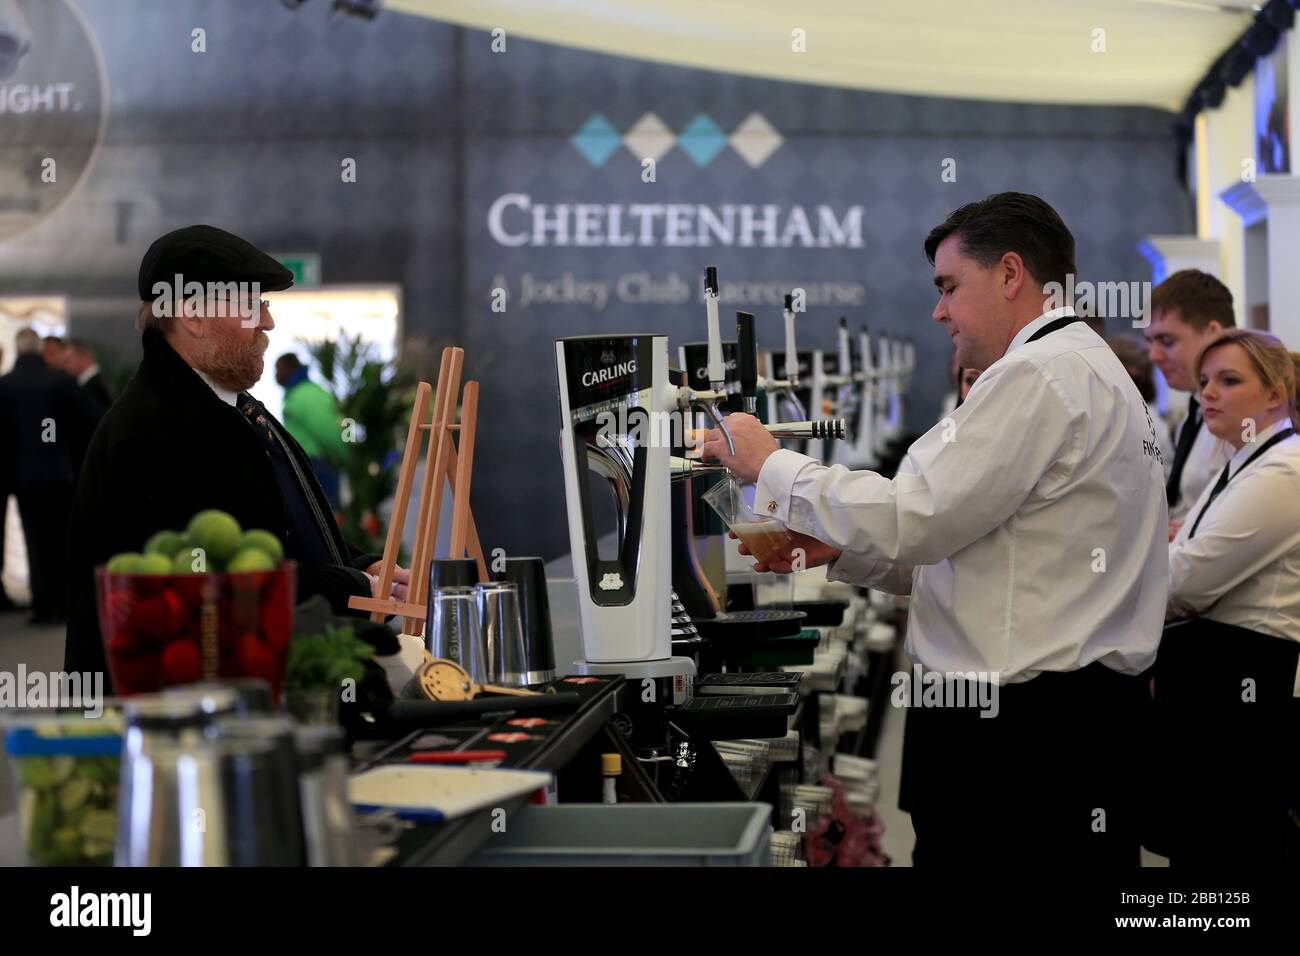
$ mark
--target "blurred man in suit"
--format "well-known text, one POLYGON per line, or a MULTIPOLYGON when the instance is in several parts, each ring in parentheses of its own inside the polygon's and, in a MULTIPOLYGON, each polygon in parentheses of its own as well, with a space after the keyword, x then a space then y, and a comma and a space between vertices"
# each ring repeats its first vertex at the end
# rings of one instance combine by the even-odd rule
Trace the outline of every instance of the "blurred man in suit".
POLYGON ((113 396, 91 348, 84 340, 70 337, 67 341, 64 359, 64 368, 90 395, 100 406, 105 411, 112 404, 113 396))
MULTIPOLYGON (((0 463, 0 613, 13 610, 19 608, 8 595, 3 582, 3 574, 5 562, 5 547, 7 527, 7 515, 9 494, 6 470, 0 463)), ((0 348, 0 370, 4 369, 4 350, 0 348)))
POLYGON ((32 596, 33 624, 63 623, 67 615, 67 551, 68 521, 80 456, 100 414, 92 400, 66 372, 49 367, 43 359, 41 338, 34 331, 25 328, 15 337, 16 358, 13 370, 0 378, 0 426, 6 462, 4 484, 17 500, 27 546, 32 596))
POLYGON ((41 349, 42 358, 47 366, 53 369, 63 370, 64 366, 66 346, 63 339, 58 336, 51 335, 44 338, 41 349))

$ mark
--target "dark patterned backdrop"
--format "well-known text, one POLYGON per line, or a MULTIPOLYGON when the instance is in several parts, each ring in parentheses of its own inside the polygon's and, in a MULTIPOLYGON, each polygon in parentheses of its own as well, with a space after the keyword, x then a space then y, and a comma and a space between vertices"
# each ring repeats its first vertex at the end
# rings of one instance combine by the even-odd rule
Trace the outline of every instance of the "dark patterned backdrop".
MULTIPOLYGON (((928 318, 935 302, 921 244, 927 230, 958 204, 1005 188, 1036 192, 1055 204, 1075 233, 1082 279, 1132 282, 1150 277, 1135 244, 1144 234, 1184 232, 1191 224, 1187 198, 1176 182, 1171 115, 1147 109, 1055 107, 949 101, 802 86, 629 61, 509 38, 506 53, 493 53, 489 35, 389 13, 372 23, 332 20, 322 3, 290 13, 271 1, 79 0, 106 52, 111 99, 107 141, 91 176, 74 199, 39 230, 0 247, 0 278, 7 290, 70 292, 74 330, 127 349, 135 269, 147 243, 169 228, 202 220, 233 230, 267 248, 320 251, 324 282, 398 282, 403 289, 407 334, 463 341, 491 426, 480 432, 474 500, 485 545, 550 557, 567 550, 558 451, 553 341, 557 336, 607 330, 666 331, 674 344, 704 337, 703 310, 694 299, 702 266, 716 263, 724 280, 781 280, 861 286, 863 306, 813 309, 801 320, 801 341, 830 347, 838 315, 917 340, 919 367, 908 423, 917 430, 935 418, 946 383, 949 341, 928 318), (487 212, 499 195, 526 193, 537 203, 740 203, 863 208, 862 248, 503 247, 488 234, 487 212), (612 284, 624 275, 679 276, 693 295, 684 305, 523 303, 523 276, 558 278, 565 275, 612 284), (767 123, 733 146, 725 140, 755 112, 767 123), (656 182, 642 182, 641 156, 659 142, 656 182), (629 149, 619 138, 655 121, 664 129, 629 149), (502 277, 511 291, 505 314, 491 311, 491 291, 502 277), (338 164, 345 155, 358 159, 358 184, 341 184, 338 164), (208 54, 190 53, 190 30, 208 29, 208 54), (752 151, 772 132, 781 140, 764 158, 752 151), (941 181, 943 159, 956 159, 956 183, 941 181)), ((761 343, 778 342, 777 308, 757 307, 761 343)))

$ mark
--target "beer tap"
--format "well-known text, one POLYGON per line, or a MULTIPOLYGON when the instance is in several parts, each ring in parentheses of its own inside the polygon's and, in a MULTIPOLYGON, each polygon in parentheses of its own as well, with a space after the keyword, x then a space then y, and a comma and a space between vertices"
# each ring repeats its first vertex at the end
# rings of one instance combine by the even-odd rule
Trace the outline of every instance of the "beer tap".
MULTIPOLYGON (((741 396, 746 409, 756 408, 757 392, 759 381, 757 374, 757 351, 753 315, 746 312, 737 312, 737 369, 741 396)), ((763 426, 774 438, 801 440, 840 440, 846 438, 846 424, 843 418, 821 419, 768 423, 763 426)))
POLYGON ((707 414, 714 426, 720 430, 726 442, 730 455, 735 455, 734 443, 718 405, 728 397, 725 365, 724 361, 718 313, 718 297, 719 291, 716 266, 708 266, 705 271, 705 287, 704 292, 708 330, 708 375, 710 383, 710 390, 694 390, 685 386, 678 389, 677 405, 680 410, 699 408, 707 414))
POLYGON ((785 332, 785 379, 776 379, 772 352, 767 355, 767 373, 763 381, 769 402, 769 418, 774 420, 780 417, 777 412, 781 401, 788 402, 792 409, 794 418, 801 421, 809 418, 808 413, 796 390, 800 388, 798 355, 795 342, 795 318, 792 295, 786 293, 783 313, 785 332))

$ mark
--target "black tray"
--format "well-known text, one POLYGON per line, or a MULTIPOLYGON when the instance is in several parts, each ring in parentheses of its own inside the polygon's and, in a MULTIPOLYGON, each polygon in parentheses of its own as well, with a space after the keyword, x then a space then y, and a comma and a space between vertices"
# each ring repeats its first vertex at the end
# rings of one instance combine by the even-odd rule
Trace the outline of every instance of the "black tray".
POLYGON ((709 740, 724 740, 750 738, 778 738, 786 736, 790 717, 798 707, 798 694, 771 694, 694 697, 683 706, 671 710, 671 719, 681 725, 689 735, 709 740))
POLYGON ((808 616, 802 624, 806 627, 837 627, 841 625, 847 608, 847 601, 804 601, 794 602, 792 606, 794 610, 802 611, 808 616))
POLYGON ((696 627, 702 637, 723 646, 736 642, 748 641, 797 635, 805 627, 806 614, 802 611, 769 609, 763 610, 724 612, 711 619, 696 620, 696 627))

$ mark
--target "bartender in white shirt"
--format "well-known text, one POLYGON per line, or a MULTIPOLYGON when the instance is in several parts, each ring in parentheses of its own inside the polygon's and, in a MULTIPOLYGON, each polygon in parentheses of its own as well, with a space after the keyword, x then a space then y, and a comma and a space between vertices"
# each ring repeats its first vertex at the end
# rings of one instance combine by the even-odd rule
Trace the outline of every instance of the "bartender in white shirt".
POLYGON ((830 563, 829 578, 911 594, 906 654, 927 675, 944 674, 947 704, 996 688, 997 708, 917 706, 909 693, 901 805, 912 813, 918 865, 1021 864, 1138 864, 1135 764, 1143 743, 1136 731, 1148 701, 1138 675, 1154 661, 1163 621, 1167 583, 1167 520, 1162 468, 1152 422, 1128 374, 1104 341, 1057 299, 1074 267, 1074 239, 1055 211, 1038 197, 1006 192, 959 208, 924 243, 941 297, 933 315, 956 342, 960 366, 984 369, 964 403, 911 446, 895 478, 823 465, 777 446, 752 416, 727 416, 736 454, 732 457, 716 432, 703 449, 743 480, 757 482, 755 505, 797 532, 784 557, 756 568, 779 571, 830 563))
POLYGON ((1230 460, 1194 503, 1169 549, 1170 612, 1189 619, 1166 628, 1155 677, 1155 707, 1163 780, 1168 788, 1163 807, 1171 828, 1165 839, 1171 864, 1277 866, 1285 861, 1289 806, 1295 795, 1293 772, 1300 757, 1293 721, 1300 645, 1300 437, 1296 433, 1296 370, 1292 354, 1273 335, 1233 328, 1213 338, 1200 352, 1197 368, 1206 428, 1234 450, 1230 460))
POLYGON ((1189 269, 1171 274, 1152 291, 1150 303, 1150 321, 1144 332, 1152 362, 1159 367, 1171 389, 1193 393, 1189 401, 1188 412, 1176 435, 1174 457, 1166 485, 1170 522, 1169 539, 1173 539, 1199 495, 1212 484, 1231 455, 1231 447, 1204 427, 1199 406, 1196 361, 1202 347, 1219 333, 1235 324, 1231 291, 1215 277, 1199 270, 1189 269))

